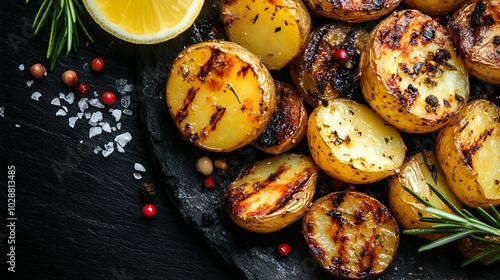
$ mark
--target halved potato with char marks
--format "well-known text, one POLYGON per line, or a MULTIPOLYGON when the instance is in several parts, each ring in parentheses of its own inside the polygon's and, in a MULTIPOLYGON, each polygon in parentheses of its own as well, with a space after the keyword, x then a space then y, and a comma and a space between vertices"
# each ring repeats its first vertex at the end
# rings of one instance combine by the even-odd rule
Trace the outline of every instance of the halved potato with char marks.
POLYGON ((220 8, 225 30, 230 40, 238 43, 247 48, 258 56, 270 70, 281 69, 297 55, 306 41, 311 28, 311 20, 307 8, 301 0, 262 0, 256 1, 234 0, 220 0, 220 8))
POLYGON ((331 176, 345 182, 357 184, 367 184, 384 178, 393 174, 396 169, 400 167, 405 158, 406 147, 398 131, 392 126, 387 123, 366 106, 351 100, 339 98, 328 102, 328 106, 319 106, 309 115, 307 137, 312 157, 321 169, 331 176))
POLYGON ((445 28, 428 16, 414 10, 404 10, 395 13, 380 23, 370 34, 368 43, 361 56, 361 85, 364 97, 369 104, 380 116, 400 130, 411 133, 424 133, 434 131, 445 125, 464 105, 469 95, 469 76, 462 58, 457 54, 445 28))
MULTIPOLYGON (((431 183, 449 200, 461 210, 462 204, 455 195, 447 183, 445 175, 440 167, 434 152, 430 151, 423 151, 413 156, 404 162, 400 169, 399 173, 390 177, 388 199, 389 197, 389 204, 398 223, 406 229, 425 228, 430 227, 435 224, 420 221, 419 219, 423 217, 435 217, 423 210, 425 206, 402 187, 404 185, 411 189, 433 205, 439 209, 452 213, 452 211, 430 188, 426 183, 431 183)), ((419 237, 430 240, 434 240, 444 235, 432 234, 430 235, 419 235, 419 237)))
POLYGON ((274 82, 270 74, 257 57, 246 49, 234 43, 221 41, 222 42, 205 42, 193 45, 183 50, 177 57, 172 65, 166 88, 166 98, 169 110, 177 126, 188 141, 199 147, 216 152, 228 152, 239 148, 249 143, 262 133, 270 120, 275 109, 276 97, 274 82))
POLYGON ((425 14, 432 15, 444 15, 453 11, 467 0, 403 0, 404 4, 405 4, 410 8, 418 10, 425 14))
POLYGON ((378 275, 384 271, 393 260, 399 245, 399 231, 396 221, 392 216, 389 210, 376 199, 364 193, 347 191, 331 193, 315 201, 303 218, 303 233, 310 252, 322 268, 337 277, 349 279, 363 279, 378 275))
POLYGON ((224 201, 228 204, 227 209, 233 221, 238 225, 246 230, 263 233, 272 232, 279 230, 300 219, 303 215, 312 201, 315 191, 318 170, 313 160, 307 156, 296 154, 284 154, 256 162, 243 168, 237 177, 229 186, 224 196, 224 201))
POLYGON ((402 0, 307 0, 307 4, 311 10, 320 15, 325 17, 348 22, 363 22, 378 18, 395 9, 402 0))
POLYGON ((479 99, 470 102, 444 127, 439 132, 436 144, 436 153, 441 167, 446 175, 450 187, 461 202, 470 207, 480 207, 487 208, 490 203, 494 206, 500 205, 500 108, 488 100, 479 99))
POLYGON ((256 138, 251 144, 266 153, 275 154, 279 154, 287 151, 294 147, 302 140, 306 133, 307 117, 307 111, 300 97, 293 87, 287 84, 275 81, 277 100, 277 104, 271 120, 263 133, 256 138))
POLYGON ((466 64, 471 75, 482 80, 492 83, 500 83, 500 0, 472 0, 456 11, 448 23, 448 30, 452 36, 453 41, 464 58, 466 64))
POLYGON ((294 59, 290 65, 290 74, 295 85, 304 100, 308 102, 311 106, 316 107, 320 101, 327 99, 332 99, 340 97, 347 98, 352 98, 361 94, 359 82, 359 61, 361 51, 366 44, 368 34, 364 29, 359 26, 341 22, 334 22, 320 27, 311 34, 308 41, 299 55, 294 59), (346 61, 342 63, 334 59, 334 53, 340 49, 344 49, 347 53, 348 57, 346 61))

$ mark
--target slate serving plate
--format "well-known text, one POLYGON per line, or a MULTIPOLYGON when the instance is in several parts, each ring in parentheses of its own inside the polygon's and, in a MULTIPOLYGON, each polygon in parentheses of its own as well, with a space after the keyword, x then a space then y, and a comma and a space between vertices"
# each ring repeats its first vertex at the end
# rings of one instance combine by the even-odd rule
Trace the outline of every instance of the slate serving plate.
MULTIPOLYGON (((218 15, 217 0, 207 0, 199 17, 191 28, 173 40, 157 45, 139 48, 138 78, 143 87, 136 98, 141 105, 141 115, 144 130, 149 143, 149 149, 162 180, 165 184, 167 192, 184 219, 203 239, 210 247, 216 256, 241 272, 241 278, 252 279, 331 279, 331 276, 319 268, 307 250, 299 221, 276 233, 262 234, 253 233, 241 229, 232 222, 222 203, 222 198, 225 188, 237 174, 243 165, 267 156, 252 147, 247 146, 230 153, 212 153, 196 147, 182 140, 176 127, 168 111, 165 99, 165 86, 171 64, 177 55, 183 48, 211 37, 215 28, 221 28, 221 22, 218 15), (228 164, 227 172, 217 172, 212 175, 216 186, 212 190, 205 189, 202 185, 204 177, 196 171, 195 163, 200 156, 208 156, 212 159, 225 158, 228 164), (278 256, 275 248, 282 243, 288 243, 293 249, 287 257, 278 256)), ((498 279, 500 272, 499 266, 486 268, 476 265, 461 269, 459 265, 463 260, 452 245, 417 254, 417 249, 426 242, 414 237, 401 235, 401 242, 395 258, 388 269, 375 279, 498 279)), ((411 155, 423 149, 433 149, 437 133, 416 136, 412 135, 403 135, 411 155)), ((387 205, 382 183, 359 189, 368 191, 387 205)), ((331 191, 323 181, 319 179, 316 198, 331 191)), ((273 78, 289 83, 288 71, 272 72, 273 78)), ((308 153, 307 145, 304 141, 291 152, 308 153)))

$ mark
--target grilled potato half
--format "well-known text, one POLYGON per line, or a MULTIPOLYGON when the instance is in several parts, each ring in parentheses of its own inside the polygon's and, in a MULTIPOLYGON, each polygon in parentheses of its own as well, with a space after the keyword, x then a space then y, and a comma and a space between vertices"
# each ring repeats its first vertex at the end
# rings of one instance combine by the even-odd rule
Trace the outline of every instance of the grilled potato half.
POLYGON ((242 228, 254 232, 265 233, 277 231, 300 219, 303 215, 312 201, 315 191, 318 169, 313 160, 307 156, 296 154, 282 154, 249 165, 242 169, 235 180, 230 184, 224 196, 224 200, 228 205, 227 209, 233 221, 242 228))
POLYGON ((479 79, 492 83, 500 83, 500 0, 476 0, 468 2, 454 13, 448 23, 448 30, 452 36, 452 38, 460 53, 464 58, 470 74, 479 79))
POLYGON ((469 95, 469 76, 462 58, 457 54, 445 28, 431 18, 415 10, 404 10, 394 13, 383 21, 370 33, 368 44, 361 56, 361 85, 363 94, 366 100, 370 105, 380 116, 400 130, 411 133, 424 133, 434 131, 445 125, 463 106, 469 95))
POLYGON ((253 146, 267 153, 274 154, 279 154, 287 151, 294 147, 303 139, 306 134, 307 116, 307 111, 299 95, 294 88, 287 84, 275 81, 277 104, 271 120, 267 126, 263 134, 259 135, 252 143, 253 146))
POLYGON ((449 185, 455 194, 463 204, 473 208, 479 207, 487 208, 490 203, 494 206, 500 205, 500 108, 489 101, 480 99, 469 102, 447 125, 440 130, 436 144, 436 152, 439 163, 445 174, 449 185))
POLYGON ((311 19, 307 7, 303 4, 301 0, 274 0, 254 1, 232 0, 220 0, 220 9, 225 30, 230 40, 238 43, 247 48, 258 56, 270 70, 281 69, 297 55, 306 41, 311 28, 311 19))
POLYGON ((404 4, 406 4, 409 8, 416 9, 426 14, 431 15, 444 15, 452 12, 467 0, 450 0, 446 1, 438 0, 403 0, 404 4))
POLYGON ((362 0, 358 1, 352 0, 307 0, 307 4, 312 11, 320 15, 325 17, 348 22, 363 22, 375 19, 380 17, 395 9, 402 0, 362 0))
POLYGON ((303 232, 309 251, 323 269, 337 277, 349 279, 363 279, 378 275, 384 271, 393 260, 399 245, 399 231, 396 221, 392 216, 389 210, 376 199, 363 193, 362 192, 333 192, 315 201, 303 218, 303 232))
POLYGON ((306 44, 301 52, 292 62, 290 66, 290 71, 293 82, 304 100, 308 102, 311 106, 316 107, 321 100, 339 98, 337 97, 351 98, 360 92, 359 79, 358 81, 360 52, 365 45, 368 35, 366 31, 359 26, 341 22, 334 22, 320 27, 311 34, 306 44), (334 53, 340 49, 344 49, 348 54, 347 60, 344 63, 334 60, 334 53))
POLYGON ((204 149, 217 152, 228 152, 239 148, 249 143, 262 133, 270 120, 274 111, 276 102, 276 92, 273 79, 268 71, 254 54, 235 43, 222 41, 220 42, 203 42, 184 49, 173 62, 166 86, 166 98, 169 110, 177 126, 189 142, 204 149))
POLYGON ((393 174, 396 169, 400 167, 405 158, 406 147, 398 131, 378 116, 366 106, 351 100, 339 98, 328 102, 327 107, 319 106, 309 115, 307 135, 308 142, 312 157, 321 169, 331 176, 344 182, 358 184, 367 184, 384 178, 393 174))
MULTIPOLYGON (((389 197, 389 205, 393 212, 394 216, 400 225, 406 229, 426 228, 432 226, 433 224, 420 221, 418 220, 423 217, 435 217, 431 214, 426 213, 423 209, 425 206, 402 187, 403 184, 408 187, 433 205, 439 209, 453 213, 449 207, 428 187, 427 182, 431 183, 455 205, 461 210, 462 204, 455 195, 447 183, 445 175, 440 167, 434 152, 430 151, 423 151, 406 160, 401 167, 399 173, 390 177, 388 199, 389 197)), ((434 240, 444 236, 433 234, 431 235, 422 235, 418 237, 430 240, 434 240)))
MULTIPOLYGON (((467 237, 457 240, 457 247, 459 252, 467 259, 475 256, 480 253, 482 253, 487 250, 495 247, 497 245, 479 242, 471 239, 467 237)), ((494 257, 495 255, 493 252, 475 262, 483 264, 494 257)), ((500 241, 500 237, 496 236, 478 236, 483 238, 496 241, 500 241)))

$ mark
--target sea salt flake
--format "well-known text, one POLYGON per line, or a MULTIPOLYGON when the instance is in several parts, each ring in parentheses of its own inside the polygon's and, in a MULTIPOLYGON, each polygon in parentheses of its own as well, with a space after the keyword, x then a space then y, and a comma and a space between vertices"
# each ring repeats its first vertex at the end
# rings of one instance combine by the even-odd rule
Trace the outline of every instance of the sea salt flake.
POLYGON ((94 97, 98 97, 99 96, 97 92, 98 91, 94 91, 94 94, 93 92, 94 97))
POLYGON ((125 147, 131 140, 132 139, 132 135, 128 132, 115 136, 114 141, 118 143, 121 147, 125 147))
POLYGON ((1 117, 5 117, 5 111, 4 107, 0 107, 0 115, 1 117))
POLYGON ((117 123, 116 126, 116 127, 119 131, 121 128, 121 123, 117 123))
POLYGON ((134 86, 131 84, 126 84, 123 88, 123 92, 128 93, 129 93, 133 90, 134 86))
POLYGON ((134 164, 134 168, 136 171, 145 172, 146 172, 146 171, 145 167, 141 164, 140 163, 136 163, 134 164))
POLYGON ((55 97, 53 100, 52 98, 51 105, 59 106, 61 105, 60 100, 59 98, 55 97))
POLYGON ((99 99, 97 98, 93 98, 95 99, 91 99, 87 102, 91 105, 98 108, 105 108, 104 104, 100 103, 99 99))
POLYGON ((142 175, 138 173, 133 173, 134 178, 138 180, 142 178, 142 175))
POLYGON ((84 114, 83 112, 78 112, 77 115, 78 119, 82 119, 82 118, 84 114))
POLYGON ((87 112, 84 114, 84 115, 87 120, 91 118, 91 113, 87 112))
POLYGON ((42 75, 47 76, 47 70, 48 69, 44 68, 44 74, 42 75))
POLYGON ((115 119, 116 122, 120 121, 122 115, 122 111, 118 109, 114 110, 116 109, 110 109, 110 111, 112 115, 115 119))
POLYGON ((61 99, 65 99, 65 94, 62 92, 59 93, 59 98, 61 99))
POLYGON ((129 107, 131 102, 131 98, 130 95, 124 95, 126 96, 122 97, 121 102, 122 107, 127 108, 129 107))
POLYGON ((67 112, 63 109, 59 109, 56 113, 56 116, 66 116, 67 112))
POLYGON ((102 148, 100 146, 96 146, 93 152, 95 153, 93 154, 98 154, 101 150, 102 152, 102 148))
POLYGON ((111 127, 111 129, 113 132, 117 130, 116 127, 111 127))
POLYGON ((98 126, 94 127, 91 127, 89 130, 89 138, 91 138, 102 133, 102 128, 98 126))
POLYGON ((88 98, 81 98, 78 102, 78 106, 81 112, 84 112, 85 109, 89 108, 89 107, 87 103, 88 98))
POLYGON ((123 88, 124 90, 124 88, 127 84, 128 80, 124 79, 120 79, 115 81, 116 88, 119 93, 124 94, 123 88))
POLYGON ((102 127, 103 131, 110 133, 111 132, 111 128, 109 124, 110 123, 105 122, 101 122, 98 124, 102 127))
POLYGON ((83 142, 83 140, 80 140, 79 143, 82 144, 83 142))
POLYGON ((102 155, 105 157, 109 156, 113 151, 114 153, 114 144, 113 142, 109 142, 106 144, 104 144, 104 150, 102 151, 102 155))
POLYGON ((93 122, 97 124, 98 122, 102 121, 103 117, 102 112, 98 111, 93 113, 92 112, 91 118, 89 122, 93 122))
POLYGON ((36 91, 32 94, 31 99, 38 101, 40 100, 38 99, 42 96, 40 92, 36 91))
POLYGON ((18 128, 22 127, 18 124, 15 124, 16 129, 17 128, 18 128))
POLYGON ((22 71, 26 70, 25 69, 25 65, 24 64, 20 64, 19 66, 19 70, 22 71))
POLYGON ((123 113, 130 116, 133 114, 133 111, 129 110, 130 109, 127 109, 123 110, 123 113))
POLYGON ((68 93, 64 99, 68 104, 73 104, 75 96, 74 93, 70 92, 71 93, 68 93))
POLYGON ((67 106, 62 106, 62 109, 67 112, 68 112, 68 110, 67 106))
POLYGON ((78 119, 78 117, 71 117, 68 119, 68 123, 71 128, 74 128, 75 124, 78 119))
POLYGON ((34 80, 30 80, 29 81, 28 80, 26 84, 29 88, 30 87, 34 84, 34 80))
POLYGON ((117 145, 117 151, 121 153, 124 153, 125 152, 124 148, 119 145, 117 145))

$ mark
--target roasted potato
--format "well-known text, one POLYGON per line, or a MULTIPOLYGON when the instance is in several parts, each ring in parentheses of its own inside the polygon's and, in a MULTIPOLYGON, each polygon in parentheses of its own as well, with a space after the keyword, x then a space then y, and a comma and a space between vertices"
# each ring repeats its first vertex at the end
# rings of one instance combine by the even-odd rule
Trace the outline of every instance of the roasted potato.
MULTIPOLYGON (((425 228, 431 227, 433 224, 420 221, 418 220, 423 217, 435 217, 431 214, 427 213, 422 209, 426 206, 420 202, 402 187, 403 184, 408 187, 418 194, 424 199, 439 209, 453 213, 445 203, 428 187, 427 182, 431 183, 438 188, 440 192, 456 206, 461 209, 462 205, 448 185, 445 176, 438 163, 434 152, 430 151, 424 151, 413 156, 405 161, 401 167, 399 173, 390 177, 388 198, 390 207, 398 223, 406 229, 425 228)), ((422 235, 418 237, 430 240, 434 240, 444 235, 431 234, 433 235, 422 235)))
POLYGON ((500 0, 477 0, 468 2, 455 12, 448 23, 448 30, 451 35, 454 42, 464 59, 470 74, 479 79, 492 83, 500 83, 500 0))
POLYGON ((249 143, 262 133, 270 120, 274 111, 276 102, 276 92, 273 79, 270 74, 257 57, 246 49, 233 42, 205 42, 193 45, 185 49, 177 56, 171 68, 166 87, 166 98, 169 110, 175 122, 182 134, 188 141, 197 146, 214 152, 226 152, 234 150, 249 143))
POLYGON ((494 206, 500 205, 500 108, 489 101, 480 99, 469 102, 447 125, 440 130, 436 144, 436 152, 439 163, 445 174, 449 185, 455 194, 462 203, 472 208, 481 207, 486 209, 490 203, 494 206))
POLYGON ((293 87, 287 84, 275 81, 276 93, 276 108, 272 117, 264 132, 255 139, 252 143, 253 146, 267 153, 274 154, 279 154, 288 151, 299 143, 304 137, 306 133, 307 117, 307 111, 300 97, 293 87))
MULTIPOLYGON (((459 252, 467 259, 468 259, 491 248, 496 246, 493 244, 488 244, 476 241, 466 237, 457 241, 457 247, 459 252)), ((494 256, 494 254, 490 254, 476 261, 478 263, 484 264, 494 256)), ((480 236, 480 237, 496 241, 500 241, 500 237, 496 236, 480 236)))
POLYGON ((344 182, 358 184, 367 184, 384 178, 393 174, 396 169, 400 167, 404 160, 406 147, 398 131, 378 116, 370 108, 351 100, 339 98, 328 102, 327 107, 319 106, 310 114, 308 122, 307 139, 312 157, 321 169, 331 176, 344 182))
POLYGON ((361 85, 363 94, 366 100, 370 105, 380 116, 400 130, 411 133, 424 133, 434 131, 445 125, 463 106, 469 95, 469 76, 462 58, 457 54, 445 28, 431 18, 415 10, 404 10, 394 13, 383 21, 370 33, 367 45, 361 56, 361 85))
POLYGON ((378 275, 384 271, 393 260, 399 245, 399 231, 396 221, 392 216, 389 210, 376 199, 363 193, 362 192, 333 192, 315 201, 303 218, 303 232, 309 251, 323 269, 337 277, 349 279, 363 279, 378 275))
POLYGON ((368 34, 365 30, 358 26, 340 22, 335 22, 320 27, 311 34, 306 44, 301 52, 292 62, 290 66, 290 71, 292 79, 298 91, 304 100, 308 102, 311 106, 316 107, 320 101, 327 99, 332 99, 340 97, 348 98, 352 98, 360 92, 359 79, 359 56, 362 49, 365 45, 368 34), (349 56, 345 62, 338 61, 334 59, 334 53, 340 49, 344 49, 349 56))
POLYGON ((231 218, 239 226, 250 231, 264 233, 277 231, 300 219, 303 215, 312 201, 315 191, 316 182, 318 174, 318 168, 310 157, 297 154, 282 154, 249 165, 242 169, 236 178, 229 186, 224 196, 224 200, 231 218))
POLYGON ((281 69, 297 55, 306 41, 311 28, 311 19, 306 7, 300 0, 253 1, 233 0, 223 0, 219 3, 225 30, 230 40, 238 43, 247 48, 258 56, 270 70, 281 69))
POLYGON ((406 4, 409 8, 416 9, 426 14, 431 15, 444 15, 452 12, 467 0, 410 0, 403 0, 404 4, 406 4))
POLYGON ((308 7, 314 12, 325 17, 348 22, 363 22, 378 18, 395 9, 402 0, 363 0, 359 1, 351 0, 346 0, 342 1, 336 0, 307 0, 308 7))

